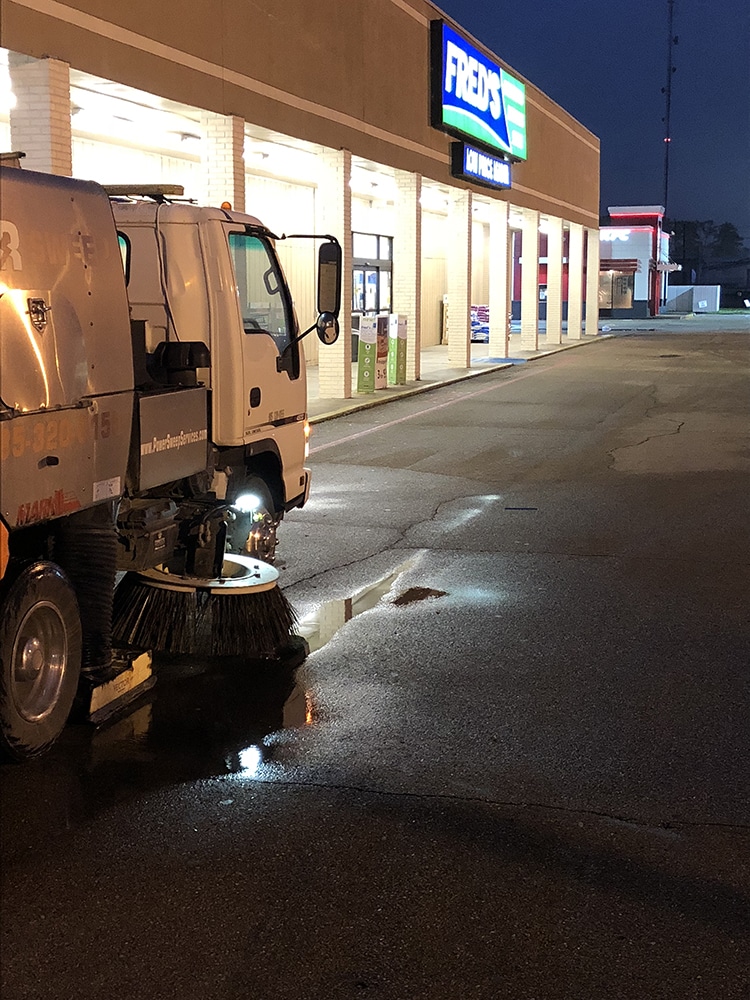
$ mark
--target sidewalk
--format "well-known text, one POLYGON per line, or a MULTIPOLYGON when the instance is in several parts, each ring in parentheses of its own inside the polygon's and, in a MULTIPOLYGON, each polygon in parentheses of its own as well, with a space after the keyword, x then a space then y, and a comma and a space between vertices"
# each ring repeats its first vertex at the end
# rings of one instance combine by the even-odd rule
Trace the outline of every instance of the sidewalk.
MULTIPOLYGON (((605 333, 570 341, 564 333, 561 344, 547 345, 540 329, 540 345, 538 351, 529 351, 520 349, 520 332, 511 333, 509 358, 489 357, 489 344, 475 343, 471 344, 471 368, 451 367, 448 361, 448 345, 442 345, 423 348, 421 356, 421 378, 401 386, 392 386, 369 393, 357 393, 355 389, 350 399, 321 398, 319 394, 318 366, 309 366, 307 370, 308 402, 308 415, 311 423, 318 423, 349 413, 355 412, 392 401, 398 398, 423 393, 442 386, 478 376, 491 371, 501 370, 564 350, 594 343, 609 336, 605 333)), ((352 364, 352 386, 357 387, 357 364, 352 364)))
MULTIPOLYGON (((421 379, 402 386, 392 386, 367 394, 354 392, 350 399, 320 398, 317 365, 307 368, 308 410, 310 423, 316 423, 392 401, 396 399, 421 393, 446 385, 573 348, 596 343, 614 336, 632 333, 679 333, 744 332, 750 334, 750 312, 743 314, 705 314, 663 315, 630 320, 600 319, 598 335, 569 340, 563 327, 562 344, 546 344, 544 321, 540 321, 539 350, 526 352, 520 348, 520 324, 513 322, 511 332, 509 357, 504 359, 489 356, 489 345, 477 343, 471 344, 471 368, 458 368, 449 366, 447 344, 423 348, 421 356, 421 379)), ((352 365, 352 387, 357 385, 357 365, 352 365)))

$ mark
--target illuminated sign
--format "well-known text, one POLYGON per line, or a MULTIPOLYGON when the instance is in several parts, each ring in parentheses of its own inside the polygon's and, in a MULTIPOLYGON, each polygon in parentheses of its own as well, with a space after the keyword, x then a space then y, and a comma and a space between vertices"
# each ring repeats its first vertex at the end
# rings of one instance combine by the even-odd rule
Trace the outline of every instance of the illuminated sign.
POLYGON ((511 164, 505 160, 464 143, 453 143, 451 152, 452 158, 452 175, 458 178, 471 181, 493 188, 509 188, 511 184, 511 164))
POLYGON ((431 21, 432 125, 461 139, 467 138, 519 159, 526 159, 526 109, 525 86, 461 37, 442 20, 431 21))

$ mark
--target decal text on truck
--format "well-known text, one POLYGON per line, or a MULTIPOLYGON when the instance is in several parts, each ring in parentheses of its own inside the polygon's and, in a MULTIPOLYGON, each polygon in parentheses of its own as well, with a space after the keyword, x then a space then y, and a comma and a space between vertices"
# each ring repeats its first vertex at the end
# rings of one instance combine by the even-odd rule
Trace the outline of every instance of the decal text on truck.
MULTIPOLYGON (((87 412, 83 410, 71 410, 61 415, 39 416, 32 415, 15 417, 0 426, 0 460, 4 461, 10 458, 22 458, 26 452, 32 452, 36 455, 82 445, 92 440, 92 424, 87 412)), ((94 429, 94 437, 107 437, 97 425, 94 429)), ((111 425, 109 413, 105 413, 100 416, 105 419, 108 431, 111 425)))
POLYGON ((63 489, 58 489, 50 496, 20 504, 16 517, 16 524, 20 526, 41 521, 73 512, 81 507, 79 499, 74 494, 66 493, 63 489))
POLYGON ((178 449, 188 445, 199 443, 208 440, 208 433, 206 428, 190 431, 181 431, 177 434, 173 435, 168 434, 162 438, 153 437, 150 441, 141 442, 141 456, 146 456, 166 451, 178 449))
POLYGON ((17 227, 11 221, 0 220, 0 270, 21 270, 22 264, 21 256, 19 252, 19 236, 17 227))
MULTIPOLYGON (((17 225, 9 220, 0 220, 0 270, 13 271, 23 271, 22 249, 24 257, 36 264, 62 265, 68 262, 72 256, 78 258, 88 267, 94 262, 98 248, 95 238, 92 234, 81 231, 66 233, 43 231, 34 231, 25 233, 22 248, 17 225)), ((108 257, 108 251, 103 256, 108 257)))

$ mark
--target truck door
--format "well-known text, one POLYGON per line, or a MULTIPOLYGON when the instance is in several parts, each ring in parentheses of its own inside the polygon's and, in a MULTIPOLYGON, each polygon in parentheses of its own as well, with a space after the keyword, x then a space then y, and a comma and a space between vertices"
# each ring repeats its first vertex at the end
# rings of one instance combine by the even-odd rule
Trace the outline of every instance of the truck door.
POLYGON ((253 233, 228 227, 227 237, 236 285, 242 333, 242 364, 246 406, 245 441, 249 440, 263 424, 278 427, 304 417, 306 406, 306 384, 302 376, 298 344, 293 343, 297 330, 291 298, 282 270, 270 242, 265 238, 253 233))

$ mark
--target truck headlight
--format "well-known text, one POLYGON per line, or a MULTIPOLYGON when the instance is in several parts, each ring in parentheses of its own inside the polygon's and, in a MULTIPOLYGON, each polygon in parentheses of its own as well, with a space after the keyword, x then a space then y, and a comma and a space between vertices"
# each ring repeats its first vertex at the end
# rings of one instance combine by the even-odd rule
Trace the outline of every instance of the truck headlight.
POLYGON ((309 456, 310 450, 310 444, 311 426, 309 421, 305 421, 304 430, 305 441, 304 450, 304 459, 307 460, 309 456))
POLYGON ((262 501, 260 497, 252 493, 245 493, 238 496, 232 504, 232 508, 242 513, 251 513, 257 511, 262 505, 262 501))

